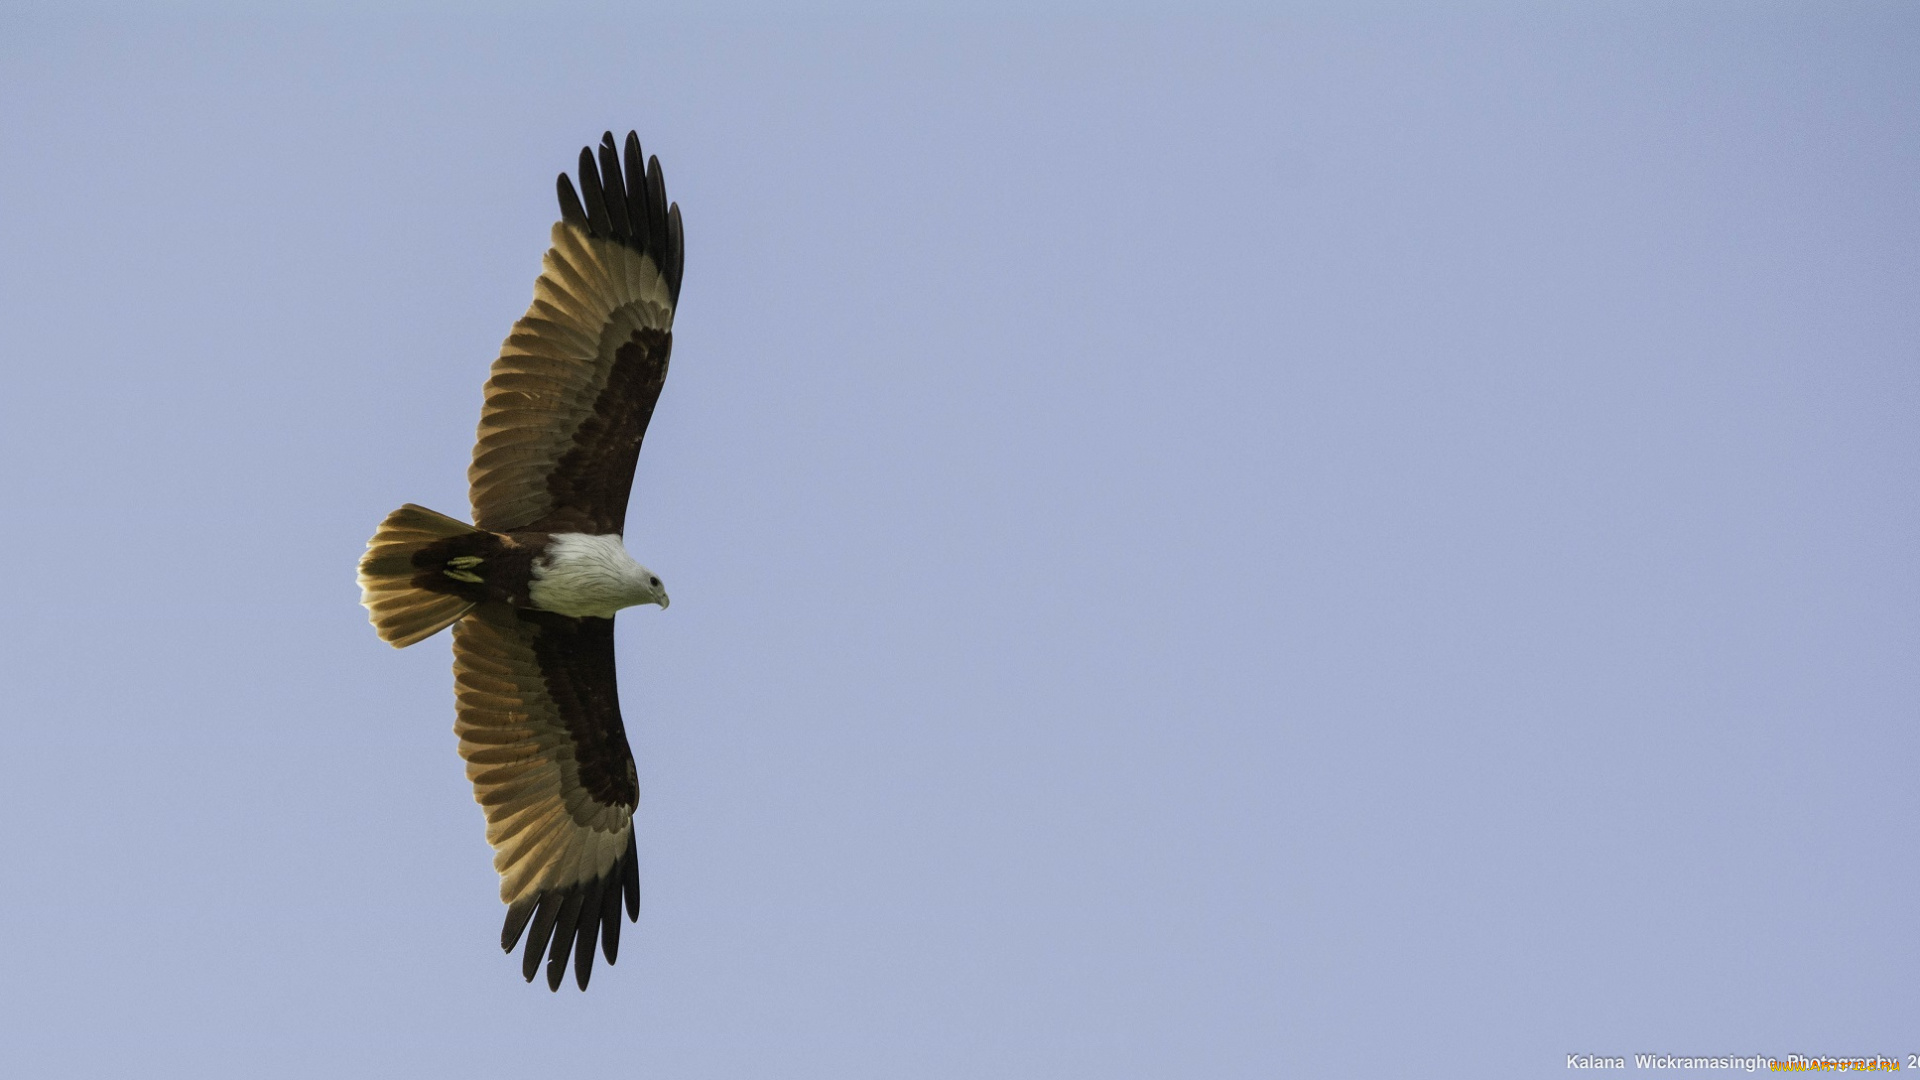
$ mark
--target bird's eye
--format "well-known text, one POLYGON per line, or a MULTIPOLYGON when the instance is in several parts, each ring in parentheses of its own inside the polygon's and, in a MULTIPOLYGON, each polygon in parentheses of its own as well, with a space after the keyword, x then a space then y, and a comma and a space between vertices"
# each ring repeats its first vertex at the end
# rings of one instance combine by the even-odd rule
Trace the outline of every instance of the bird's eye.
POLYGON ((660 587, 661 583, 657 577, 651 577, 650 582, 651 586, 656 588, 660 587))

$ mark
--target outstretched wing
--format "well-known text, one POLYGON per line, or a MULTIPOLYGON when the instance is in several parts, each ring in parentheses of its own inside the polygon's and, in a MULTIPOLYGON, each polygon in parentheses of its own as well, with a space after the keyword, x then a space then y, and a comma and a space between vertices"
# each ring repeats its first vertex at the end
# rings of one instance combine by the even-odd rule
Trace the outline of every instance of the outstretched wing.
POLYGON ((459 748, 487 819, 503 901, 509 905, 501 945, 511 953, 524 930, 528 931, 522 974, 531 981, 544 951, 550 988, 557 989, 572 951, 579 988, 587 987, 597 936, 610 965, 617 957, 622 897, 629 919, 638 919, 639 882, 631 816, 638 799, 637 777, 618 708, 612 619, 570 617, 486 602, 453 626, 459 748))
POLYGON ((555 224, 531 308, 514 326, 490 372, 469 480, 475 525, 493 531, 621 533, 638 451, 666 374, 683 263, 683 236, 678 204, 667 204, 658 158, 644 160, 637 135, 626 136, 624 171, 610 131, 599 146, 598 165, 590 148, 580 152, 580 195, 563 172, 557 180, 563 220, 555 224))

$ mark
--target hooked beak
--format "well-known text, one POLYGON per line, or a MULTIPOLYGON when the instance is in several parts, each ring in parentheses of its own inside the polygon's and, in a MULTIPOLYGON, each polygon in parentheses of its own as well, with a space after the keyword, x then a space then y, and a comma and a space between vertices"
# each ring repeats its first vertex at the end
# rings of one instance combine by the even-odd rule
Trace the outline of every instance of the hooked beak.
POLYGON ((658 605, 664 610, 668 608, 670 603, 669 597, 664 592, 660 592, 658 598, 658 605))

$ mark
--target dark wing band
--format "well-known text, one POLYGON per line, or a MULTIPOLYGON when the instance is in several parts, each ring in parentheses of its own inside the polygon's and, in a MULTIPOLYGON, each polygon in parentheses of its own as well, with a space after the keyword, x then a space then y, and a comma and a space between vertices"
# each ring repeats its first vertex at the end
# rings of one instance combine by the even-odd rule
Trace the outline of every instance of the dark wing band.
POLYGON ((588 985, 596 936, 610 964, 617 958, 621 900, 630 918, 638 918, 638 880, 631 816, 638 799, 637 778, 618 707, 611 619, 578 619, 491 603, 480 605, 453 627, 459 747, 478 802, 484 807, 504 902, 509 906, 501 944, 511 952, 531 920, 522 972, 531 981, 544 951, 549 985, 557 990, 572 952, 579 987, 588 985))
POLYGON ((583 150, 579 166, 584 203, 564 173, 558 178, 563 221, 555 224, 531 308, 513 327, 490 374, 469 481, 475 524, 487 530, 622 533, 635 462, 668 368, 673 318, 683 265, 683 237, 678 206, 667 204, 657 158, 643 168, 638 138, 628 134, 624 175, 609 132, 600 147, 599 166, 590 150, 583 150))

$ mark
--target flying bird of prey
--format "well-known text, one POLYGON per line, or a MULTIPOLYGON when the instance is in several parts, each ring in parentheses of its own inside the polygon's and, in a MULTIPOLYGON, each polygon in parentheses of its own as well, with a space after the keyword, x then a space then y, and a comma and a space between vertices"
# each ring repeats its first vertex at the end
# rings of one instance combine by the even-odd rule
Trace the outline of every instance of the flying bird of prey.
POLYGON ((469 478, 473 525, 410 503, 387 515, 358 566, 363 602, 381 639, 403 648, 452 625, 458 748, 484 814, 507 911, 501 945, 510 954, 525 932, 524 977, 531 982, 544 952, 549 987, 557 990, 572 952, 577 985, 587 987, 597 942, 610 965, 617 960, 621 907, 637 922, 639 887, 632 818, 638 782, 617 699, 613 619, 621 607, 669 602, 659 577, 630 557, 622 538, 637 456, 666 374, 684 260, 680 209, 666 200, 658 158, 644 158, 637 135, 628 133, 623 163, 610 131, 597 150, 581 150, 578 193, 564 172, 557 178, 560 210, 530 308, 509 333, 487 381, 469 478))

